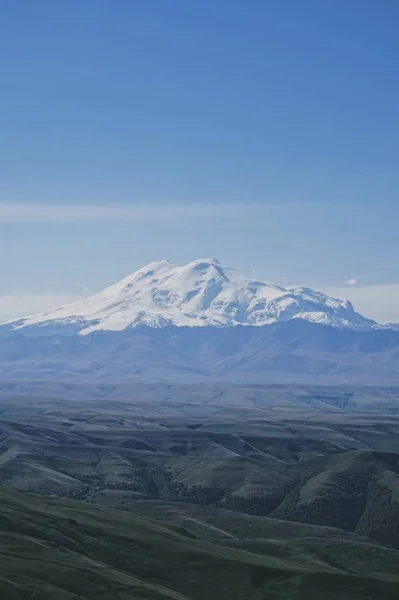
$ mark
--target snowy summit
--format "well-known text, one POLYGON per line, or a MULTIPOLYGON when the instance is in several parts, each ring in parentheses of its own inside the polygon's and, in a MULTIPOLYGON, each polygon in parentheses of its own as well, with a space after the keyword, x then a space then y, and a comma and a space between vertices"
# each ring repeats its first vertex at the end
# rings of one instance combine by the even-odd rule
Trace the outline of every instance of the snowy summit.
POLYGON ((84 300, 34 316, 12 321, 7 324, 16 329, 32 326, 61 325, 73 325, 82 336, 97 330, 121 331, 130 327, 145 325, 152 327, 179 326, 199 327, 210 326, 223 328, 239 325, 260 326, 293 319, 301 319, 335 327, 362 330, 372 328, 377 324, 356 312, 349 301, 332 298, 323 293, 302 287, 287 288, 248 278, 214 259, 200 259, 181 267, 165 260, 151 263, 115 284, 84 300))

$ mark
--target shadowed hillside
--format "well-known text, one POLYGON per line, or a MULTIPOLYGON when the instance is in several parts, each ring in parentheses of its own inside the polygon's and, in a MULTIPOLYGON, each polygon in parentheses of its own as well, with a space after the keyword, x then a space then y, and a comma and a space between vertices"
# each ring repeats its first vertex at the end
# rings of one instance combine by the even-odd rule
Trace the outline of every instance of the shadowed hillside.
POLYGON ((24 491, 56 495, 127 510, 139 499, 175 501, 297 521, 331 526, 359 533, 386 544, 399 548, 399 421, 394 417, 323 415, 288 420, 284 413, 269 412, 269 418, 253 418, 250 411, 246 420, 237 420, 233 412, 229 418, 188 419, 179 417, 144 417, 141 403, 137 406, 122 402, 92 403, 86 407, 61 404, 50 409, 46 403, 36 406, 3 405, 0 427, 0 484, 24 491))

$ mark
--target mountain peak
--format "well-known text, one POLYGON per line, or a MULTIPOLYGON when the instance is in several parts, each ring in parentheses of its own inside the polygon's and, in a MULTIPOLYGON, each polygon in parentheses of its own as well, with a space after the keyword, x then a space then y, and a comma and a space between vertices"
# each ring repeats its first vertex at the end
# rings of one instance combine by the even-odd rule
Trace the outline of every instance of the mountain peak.
POLYGON ((160 260, 152 262, 115 284, 87 299, 38 315, 9 323, 15 328, 39 325, 57 325, 74 324, 82 335, 98 330, 109 330, 116 331, 141 325, 155 327, 176 326, 201 327, 205 326, 228 327, 239 325, 260 326, 293 319, 301 319, 341 328, 360 329, 369 329, 375 326, 374 322, 355 312, 350 303, 307 288, 285 288, 257 280, 253 280, 222 264, 216 258, 206 258, 193 261, 183 266, 179 266, 167 260, 160 260))
POLYGON ((187 265, 185 266, 194 265, 192 266, 202 265, 206 266, 206 265, 210 266, 221 265, 220 261, 219 261, 215 258, 200 258, 202 259, 197 259, 193 261, 187 265))

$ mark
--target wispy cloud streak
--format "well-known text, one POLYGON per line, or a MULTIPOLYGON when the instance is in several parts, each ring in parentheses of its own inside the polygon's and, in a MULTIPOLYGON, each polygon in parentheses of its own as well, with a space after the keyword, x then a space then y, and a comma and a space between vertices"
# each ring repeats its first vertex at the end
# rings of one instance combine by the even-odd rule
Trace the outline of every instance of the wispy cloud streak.
POLYGON ((205 203, 192 205, 176 204, 146 204, 142 203, 128 204, 60 204, 54 203, 50 204, 14 203, 0 202, 0 223, 57 223, 103 221, 150 221, 176 219, 205 218, 238 218, 247 213, 258 208, 257 206, 248 204, 229 204, 205 203))

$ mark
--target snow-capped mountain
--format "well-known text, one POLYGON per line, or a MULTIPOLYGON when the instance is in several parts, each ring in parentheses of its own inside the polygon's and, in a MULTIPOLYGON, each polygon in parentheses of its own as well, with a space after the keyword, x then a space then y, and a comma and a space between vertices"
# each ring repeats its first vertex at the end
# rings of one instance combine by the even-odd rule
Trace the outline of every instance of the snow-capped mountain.
POLYGON ((15 330, 33 326, 72 326, 82 336, 98 330, 119 331, 144 325, 159 329, 168 326, 209 327, 227 328, 238 325, 261 326, 294 319, 299 319, 332 327, 356 330, 369 330, 376 326, 375 322, 357 313, 349 301, 332 298, 321 292, 302 287, 287 288, 248 278, 213 259, 200 259, 181 267, 165 260, 151 263, 117 283, 86 299, 37 315, 8 322, 8 326, 15 330))

